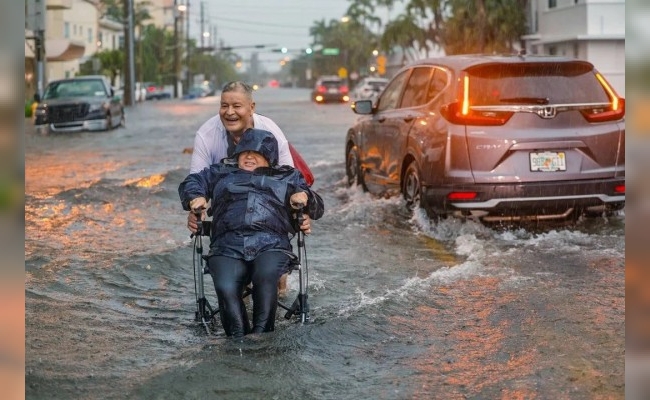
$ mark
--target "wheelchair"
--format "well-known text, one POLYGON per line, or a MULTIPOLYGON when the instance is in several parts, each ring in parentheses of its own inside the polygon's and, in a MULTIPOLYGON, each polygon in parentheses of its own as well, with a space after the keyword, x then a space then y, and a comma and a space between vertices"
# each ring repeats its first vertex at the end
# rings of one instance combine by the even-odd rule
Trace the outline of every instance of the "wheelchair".
MULTIPOLYGON (((195 321, 201 323, 208 335, 211 333, 210 326, 215 324, 219 309, 213 307, 205 296, 204 275, 209 275, 207 264, 207 255, 203 255, 203 237, 209 237, 211 230, 211 220, 203 221, 199 226, 199 232, 190 236, 194 240, 193 249, 193 261, 196 307, 195 321)), ((290 307, 279 301, 278 306, 286 311, 284 318, 289 320, 296 316, 303 325, 310 321, 308 298, 308 264, 305 246, 305 234, 298 229, 296 235, 298 251, 292 259, 289 274, 298 270, 299 278, 299 288, 297 296, 290 307)), ((302 225, 302 209, 297 211, 297 226, 302 225)), ((242 295, 245 298, 253 292, 249 284, 242 295)))

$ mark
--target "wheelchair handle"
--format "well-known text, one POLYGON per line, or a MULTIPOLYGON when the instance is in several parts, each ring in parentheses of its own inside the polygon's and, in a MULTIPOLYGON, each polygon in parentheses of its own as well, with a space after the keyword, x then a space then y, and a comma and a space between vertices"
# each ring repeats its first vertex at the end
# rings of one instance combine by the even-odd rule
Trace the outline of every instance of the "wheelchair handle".
POLYGON ((194 212, 194 214, 197 218, 197 223, 198 227, 196 232, 195 233, 191 233, 190 238, 194 238, 196 236, 202 236, 203 232, 203 221, 201 220, 202 212, 202 211, 198 212, 194 212))
POLYGON ((299 228, 305 220, 304 215, 304 206, 302 206, 296 210, 296 220, 299 228))

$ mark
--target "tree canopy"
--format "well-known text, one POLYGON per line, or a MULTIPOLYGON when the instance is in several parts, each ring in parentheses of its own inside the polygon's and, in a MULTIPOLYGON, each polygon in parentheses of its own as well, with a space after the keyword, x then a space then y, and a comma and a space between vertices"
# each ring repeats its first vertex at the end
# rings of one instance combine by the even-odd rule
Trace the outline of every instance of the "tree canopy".
POLYGON ((378 49, 388 54, 398 51, 403 54, 403 62, 441 52, 447 54, 512 52, 525 32, 528 0, 349 0, 350 4, 346 12, 347 22, 337 21, 315 21, 310 31, 315 48, 339 47, 340 53, 338 58, 315 54, 316 65, 315 70, 316 74, 335 73, 338 67, 344 66, 350 70, 359 71, 363 74, 368 73, 377 60, 371 56, 373 50, 378 49), (379 10, 393 10, 396 5, 402 5, 402 12, 387 19, 381 19, 379 10))

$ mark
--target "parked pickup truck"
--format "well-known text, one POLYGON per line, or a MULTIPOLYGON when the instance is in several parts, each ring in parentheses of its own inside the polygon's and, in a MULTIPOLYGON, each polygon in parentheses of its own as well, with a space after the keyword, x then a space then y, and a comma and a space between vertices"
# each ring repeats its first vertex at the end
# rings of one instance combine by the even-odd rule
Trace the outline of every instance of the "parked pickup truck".
POLYGON ((51 81, 44 90, 42 98, 37 94, 33 97, 38 104, 35 113, 35 123, 36 131, 40 133, 109 130, 125 124, 124 108, 121 99, 114 92, 106 78, 100 75, 91 75, 51 81))

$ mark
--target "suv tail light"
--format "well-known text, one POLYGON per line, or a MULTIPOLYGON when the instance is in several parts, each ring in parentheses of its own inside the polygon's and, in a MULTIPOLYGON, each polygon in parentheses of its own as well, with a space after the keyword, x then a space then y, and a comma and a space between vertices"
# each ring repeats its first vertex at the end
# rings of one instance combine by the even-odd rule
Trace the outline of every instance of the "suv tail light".
POLYGON ((349 90, 348 86, 344 85, 341 85, 339 91, 340 89, 340 93, 345 94, 349 92, 349 90))
POLYGON ((600 73, 596 73, 596 77, 607 93, 610 99, 610 103, 608 107, 598 107, 582 110, 581 111, 584 118, 589 122, 594 122, 592 123, 600 122, 615 121, 623 118, 625 114, 625 99, 619 97, 605 79, 600 73))
POLYGON ((323 85, 318 85, 317 88, 317 92, 320 93, 325 93, 327 90, 325 86, 323 85))
POLYGON ((497 111, 475 110, 471 110, 471 100, 469 97, 469 75, 464 71, 459 78, 458 87, 458 97, 459 101, 443 106, 441 110, 443 117, 452 123, 462 125, 476 125, 493 126, 504 125, 512 116, 515 112, 505 111, 497 111))
POLYGON ((452 201, 473 200, 477 197, 478 193, 476 192, 450 192, 447 196, 448 199, 452 201))

